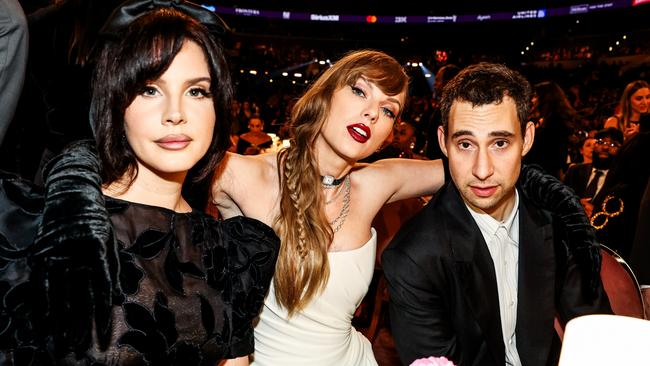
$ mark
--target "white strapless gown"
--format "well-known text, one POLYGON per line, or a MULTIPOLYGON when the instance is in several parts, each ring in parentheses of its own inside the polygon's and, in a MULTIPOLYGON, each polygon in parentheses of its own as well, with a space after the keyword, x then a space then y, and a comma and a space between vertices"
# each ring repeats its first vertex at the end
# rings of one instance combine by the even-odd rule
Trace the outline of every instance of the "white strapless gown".
POLYGON ((286 310, 277 304, 272 285, 255 329, 255 351, 252 366, 290 366, 294 365, 323 366, 356 366, 377 365, 370 342, 351 325, 353 314, 367 292, 374 270, 376 251, 376 232, 373 227, 370 240, 362 247, 348 251, 328 253, 330 272, 329 280, 323 292, 312 300, 303 311, 288 319, 286 310))

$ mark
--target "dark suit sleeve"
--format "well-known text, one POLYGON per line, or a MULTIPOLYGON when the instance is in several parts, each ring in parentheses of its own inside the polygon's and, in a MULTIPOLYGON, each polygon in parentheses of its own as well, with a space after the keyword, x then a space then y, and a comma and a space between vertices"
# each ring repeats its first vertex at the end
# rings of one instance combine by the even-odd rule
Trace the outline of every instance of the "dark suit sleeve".
POLYGON ((450 320, 451 318, 446 309, 443 293, 427 274, 440 269, 439 263, 428 263, 426 271, 406 253, 398 248, 389 248, 383 253, 382 263, 387 281, 390 297, 390 313, 391 327, 397 349, 402 363, 408 365, 415 359, 432 356, 446 356, 453 360, 456 352, 456 343, 450 320))

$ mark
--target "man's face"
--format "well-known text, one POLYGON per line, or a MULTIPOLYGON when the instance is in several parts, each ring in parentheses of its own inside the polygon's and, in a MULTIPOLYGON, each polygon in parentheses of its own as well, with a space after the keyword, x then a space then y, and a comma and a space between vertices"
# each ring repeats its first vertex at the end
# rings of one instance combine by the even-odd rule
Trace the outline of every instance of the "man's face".
POLYGON ((520 173, 521 160, 530 149, 534 139, 534 126, 532 122, 527 123, 523 136, 517 114, 516 105, 510 97, 506 96, 500 104, 491 104, 473 107, 471 103, 455 100, 450 109, 448 128, 446 132, 440 127, 438 131, 438 140, 443 153, 448 157, 451 176, 465 202, 475 211, 487 213, 500 222, 511 210, 515 201, 514 187, 520 173))
POLYGON ((599 158, 604 159, 616 156, 621 145, 617 141, 613 141, 608 135, 604 137, 600 138, 595 141, 594 150, 593 150, 595 155, 597 154, 599 158))
POLYGON ((609 169, 612 159, 617 155, 621 145, 617 141, 613 141, 610 136, 604 136, 606 137, 599 138, 595 140, 592 156, 592 163, 594 168, 601 169, 609 169))

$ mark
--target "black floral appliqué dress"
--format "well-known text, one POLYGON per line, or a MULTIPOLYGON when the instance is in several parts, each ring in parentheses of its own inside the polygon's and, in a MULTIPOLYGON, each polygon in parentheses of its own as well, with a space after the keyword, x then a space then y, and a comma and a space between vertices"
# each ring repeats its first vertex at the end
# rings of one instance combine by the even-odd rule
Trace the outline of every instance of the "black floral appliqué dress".
POLYGON ((50 170, 45 192, 9 175, 0 174, 0 365, 214 365, 221 360, 250 354, 254 350, 252 321, 259 312, 272 277, 280 241, 270 227, 253 219, 238 217, 220 221, 200 212, 178 213, 162 208, 133 203, 103 196, 98 188, 90 187, 99 181, 91 162, 79 168, 79 162, 88 157, 83 150, 69 159, 63 158, 50 170))

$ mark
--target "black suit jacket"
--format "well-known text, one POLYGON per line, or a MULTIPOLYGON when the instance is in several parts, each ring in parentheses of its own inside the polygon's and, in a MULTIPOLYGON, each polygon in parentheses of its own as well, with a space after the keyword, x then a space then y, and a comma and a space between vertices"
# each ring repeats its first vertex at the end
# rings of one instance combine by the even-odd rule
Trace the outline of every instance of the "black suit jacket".
POLYGON ((592 163, 581 163, 570 166, 564 178, 564 183, 575 191, 578 196, 582 198, 586 197, 585 193, 592 171, 592 163))
MULTIPOLYGON (((482 234, 453 184, 449 182, 434 200, 400 230, 381 258, 390 291, 390 318, 397 349, 404 365, 418 358, 444 355, 459 365, 505 365, 505 351, 500 321, 499 301, 493 263, 482 234)), ((557 314, 564 323, 575 316, 591 313, 612 313, 601 285, 595 301, 584 301, 582 294, 580 273, 552 220, 550 213, 534 207, 520 194, 519 218, 520 232, 518 276, 518 299, 516 333, 517 347, 523 366, 538 366, 556 364, 559 356, 560 342, 554 330, 553 321, 557 314)))

